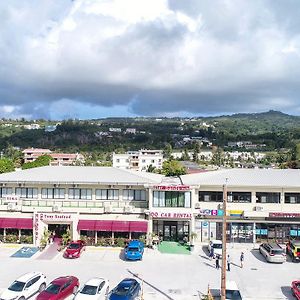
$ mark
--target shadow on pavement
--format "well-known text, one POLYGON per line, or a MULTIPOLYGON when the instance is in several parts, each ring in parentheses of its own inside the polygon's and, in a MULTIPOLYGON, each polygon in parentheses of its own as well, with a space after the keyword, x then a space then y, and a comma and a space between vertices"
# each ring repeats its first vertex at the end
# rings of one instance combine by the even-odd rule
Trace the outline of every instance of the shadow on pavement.
POLYGON ((205 263, 205 265, 213 268, 216 269, 215 264, 210 264, 206 262, 203 262, 204 265, 205 263))
POLYGON ((268 264, 268 263, 261 253, 260 254, 259 250, 251 250, 250 253, 256 258, 260 261, 265 263, 268 264))
POLYGON ((124 261, 126 261, 125 257, 125 253, 124 249, 121 249, 119 254, 119 258, 124 261))
POLYGON ((209 254, 208 247, 203 245, 202 248, 203 253, 207 256, 208 260, 209 258, 209 254))
MULTIPOLYGON (((156 287, 150 283, 144 280, 143 278, 139 277, 139 275, 135 273, 134 273, 128 269, 126 270, 132 275, 140 280, 143 280, 143 283, 146 284, 156 291, 158 292, 163 296, 170 300, 174 300, 175 299, 171 297, 161 290, 156 287)), ((159 299, 161 299, 160 297, 159 299)))
POLYGON ((282 286, 281 289, 282 292, 285 297, 290 300, 294 299, 296 298, 292 295, 291 288, 290 286, 282 286))

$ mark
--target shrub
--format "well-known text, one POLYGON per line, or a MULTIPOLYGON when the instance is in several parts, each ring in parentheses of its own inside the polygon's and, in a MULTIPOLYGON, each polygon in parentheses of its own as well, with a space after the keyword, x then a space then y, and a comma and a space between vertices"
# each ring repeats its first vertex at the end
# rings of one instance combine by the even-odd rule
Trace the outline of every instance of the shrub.
POLYGON ((16 243, 18 240, 18 236, 13 234, 9 234, 5 236, 5 242, 8 243, 16 243))
POLYGON ((114 242, 114 246, 119 247, 124 247, 125 245, 125 238, 116 238, 114 242))
POLYGON ((28 235, 22 235, 20 239, 20 242, 26 244, 32 244, 33 242, 33 236, 31 235, 26 236, 28 235))

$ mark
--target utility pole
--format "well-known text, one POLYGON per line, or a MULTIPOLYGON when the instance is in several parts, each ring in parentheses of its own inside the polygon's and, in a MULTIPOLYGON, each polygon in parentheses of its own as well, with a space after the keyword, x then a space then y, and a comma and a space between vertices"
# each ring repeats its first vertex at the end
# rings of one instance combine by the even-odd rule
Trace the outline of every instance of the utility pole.
POLYGON ((226 182, 223 186, 223 207, 222 226, 222 259, 221 278, 221 300, 226 300, 226 239, 227 219, 226 211, 227 201, 227 179, 226 177, 226 182))

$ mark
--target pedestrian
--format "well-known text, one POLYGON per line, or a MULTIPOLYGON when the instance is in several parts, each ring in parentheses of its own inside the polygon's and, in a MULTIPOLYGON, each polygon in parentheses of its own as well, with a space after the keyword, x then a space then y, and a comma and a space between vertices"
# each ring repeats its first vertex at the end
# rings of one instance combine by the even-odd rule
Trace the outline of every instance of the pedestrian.
POLYGON ((219 259, 220 259, 219 255, 216 255, 215 261, 216 269, 219 269, 220 268, 219 259))
POLYGON ((209 255, 211 261, 214 257, 214 249, 215 248, 211 247, 209 255))
POLYGON ((240 260, 240 267, 243 268, 244 257, 244 253, 242 252, 241 251, 240 260))
POLYGON ((228 253, 227 260, 227 271, 230 271, 231 259, 229 254, 228 253))

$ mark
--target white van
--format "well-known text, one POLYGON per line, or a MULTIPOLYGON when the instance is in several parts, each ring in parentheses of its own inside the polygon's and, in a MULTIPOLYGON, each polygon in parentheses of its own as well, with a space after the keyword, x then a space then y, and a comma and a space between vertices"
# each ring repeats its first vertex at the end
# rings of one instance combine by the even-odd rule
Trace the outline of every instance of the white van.
POLYGON ((219 255, 221 258, 222 254, 222 241, 220 240, 213 240, 211 241, 210 241, 208 245, 208 250, 210 254, 211 252, 212 247, 214 250, 214 256, 219 255))

